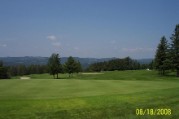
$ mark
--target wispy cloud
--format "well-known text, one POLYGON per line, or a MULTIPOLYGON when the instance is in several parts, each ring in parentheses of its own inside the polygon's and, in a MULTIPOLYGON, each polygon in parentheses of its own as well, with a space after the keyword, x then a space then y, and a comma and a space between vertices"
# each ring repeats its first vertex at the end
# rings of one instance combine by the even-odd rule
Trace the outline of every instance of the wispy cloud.
POLYGON ((0 47, 7 47, 7 44, 0 44, 0 47))
POLYGON ((47 39, 51 42, 51 45, 57 48, 60 48, 61 46, 61 44, 58 38, 54 35, 49 35, 48 37, 47 35, 47 39))
POLYGON ((51 35, 47 36, 47 39, 52 41, 56 41, 57 39, 58 38, 54 35, 51 35))

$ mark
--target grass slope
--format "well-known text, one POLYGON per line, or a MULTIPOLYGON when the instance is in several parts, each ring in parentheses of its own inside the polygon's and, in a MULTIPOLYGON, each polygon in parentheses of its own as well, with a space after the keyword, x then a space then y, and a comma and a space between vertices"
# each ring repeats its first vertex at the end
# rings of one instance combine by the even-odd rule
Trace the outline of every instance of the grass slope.
MULTIPOLYGON (((73 76, 76 79, 48 79, 12 80, 0 80, 0 119, 30 119, 34 118, 41 119, 86 119, 84 118, 91 119, 113 118, 120 119, 156 119, 175 119, 179 118, 179 80, 176 78, 171 76, 165 77, 161 77, 156 74, 156 72, 136 71, 123 71, 119 72, 105 72, 104 74, 92 75, 93 74, 85 75, 81 75, 83 74, 73 76), (141 108, 145 109, 150 108, 154 109, 159 108, 168 108, 172 110, 172 115, 168 116, 151 116, 147 115, 141 116, 137 116, 135 113, 137 108, 141 108), (78 79, 100 79, 98 80, 76 80, 78 79), (104 78, 105 80, 100 80, 104 78), (110 80, 106 80, 109 78, 110 80)), ((37 77, 41 78, 40 75, 30 75, 31 77, 38 78, 37 77)), ((43 73, 42 78, 44 75, 49 76, 49 75, 43 73)), ((65 77, 65 75, 61 75, 65 77)))

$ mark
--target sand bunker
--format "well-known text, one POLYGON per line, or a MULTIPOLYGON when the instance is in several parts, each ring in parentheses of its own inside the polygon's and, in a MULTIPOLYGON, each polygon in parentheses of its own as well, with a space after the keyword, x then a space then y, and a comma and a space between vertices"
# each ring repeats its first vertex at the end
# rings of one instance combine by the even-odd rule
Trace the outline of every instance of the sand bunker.
POLYGON ((30 79, 30 77, 20 77, 20 79, 30 79))
POLYGON ((90 73, 83 73, 81 74, 91 75, 104 74, 104 73, 92 72, 90 73))

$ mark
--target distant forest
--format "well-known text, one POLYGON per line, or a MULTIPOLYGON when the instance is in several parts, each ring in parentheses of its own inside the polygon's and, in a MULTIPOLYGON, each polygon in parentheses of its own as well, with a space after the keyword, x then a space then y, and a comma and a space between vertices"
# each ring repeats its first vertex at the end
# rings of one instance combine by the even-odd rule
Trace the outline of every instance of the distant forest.
MULTIPOLYGON (((126 57, 126 58, 119 59, 119 58, 108 59, 94 60, 93 58, 93 61, 94 63, 89 64, 88 67, 84 66, 82 66, 80 72, 88 71, 89 72, 96 71, 94 72, 105 71, 124 70, 131 70, 144 69, 148 68, 153 69, 153 64, 151 63, 153 62, 144 64, 147 61, 145 60, 140 60, 143 62, 141 63, 140 63, 136 60, 131 59, 130 57, 126 57)), ((3 62, 1 60, 1 66, 5 67, 5 68, 7 71, 6 77, 11 78, 9 77, 16 76, 20 76, 32 74, 37 74, 50 73, 50 71, 47 63, 45 64, 28 64, 30 65, 23 64, 19 64, 7 66, 3 66, 3 62)), ((62 69, 61 73, 66 73, 64 69, 62 69)), ((62 65, 66 64, 65 63, 64 61, 62 65)), ((147 60, 148 61, 153 61, 151 60, 147 60)), ((79 62, 80 64, 81 66, 81 62, 79 62)), ((61 58, 58 59, 61 60, 61 58)), ((90 60, 85 60, 88 61, 90 60)), ((31 62, 33 62, 32 60, 31 62)), ((92 60, 91 61, 92 63, 92 60)))

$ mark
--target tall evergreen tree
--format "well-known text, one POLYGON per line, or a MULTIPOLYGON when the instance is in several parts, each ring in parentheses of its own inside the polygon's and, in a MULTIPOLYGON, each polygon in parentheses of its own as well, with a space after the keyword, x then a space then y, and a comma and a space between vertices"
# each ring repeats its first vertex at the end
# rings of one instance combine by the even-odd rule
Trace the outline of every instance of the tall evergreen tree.
POLYGON ((69 74, 69 78, 74 72, 76 72, 77 69, 77 65, 73 57, 71 55, 67 60, 65 64, 65 68, 66 72, 69 74))
POLYGON ((166 36, 163 36, 160 41, 159 45, 158 45, 155 57, 155 68, 158 70, 161 75, 165 75, 165 71, 170 68, 169 67, 170 62, 169 64, 168 53, 168 46, 167 41, 165 37, 166 36))
POLYGON ((171 42, 171 58, 173 66, 173 67, 176 71, 176 73, 177 71, 176 76, 179 77, 179 24, 177 24, 175 28, 173 35, 172 33, 171 42))
POLYGON ((61 69, 62 67, 60 61, 59 54, 57 54, 53 53, 49 59, 48 62, 49 72, 52 76, 53 74, 54 79, 56 74, 57 76, 56 78, 58 79, 58 73, 59 73, 63 70, 61 69))

